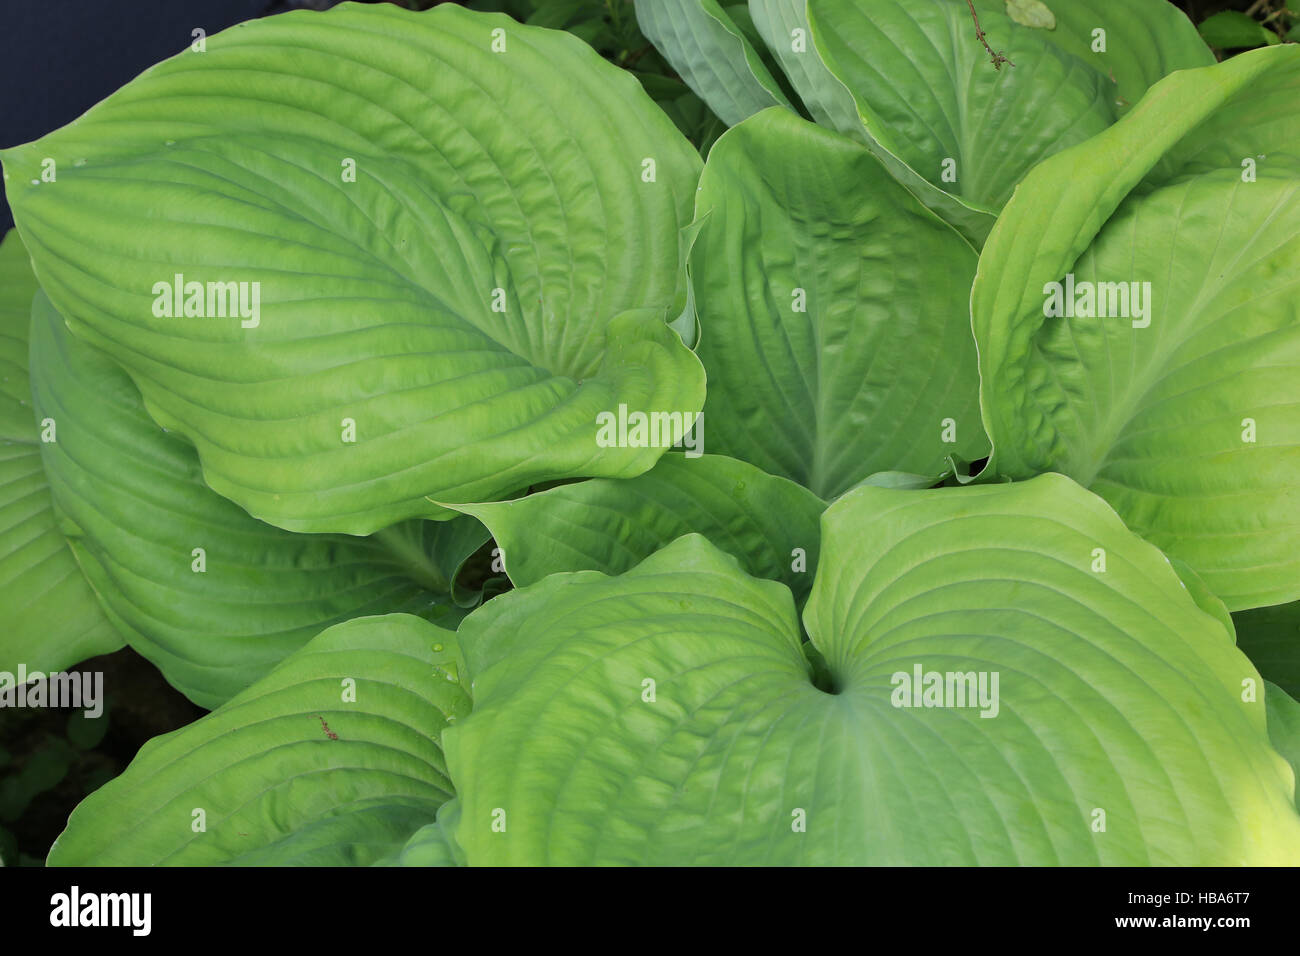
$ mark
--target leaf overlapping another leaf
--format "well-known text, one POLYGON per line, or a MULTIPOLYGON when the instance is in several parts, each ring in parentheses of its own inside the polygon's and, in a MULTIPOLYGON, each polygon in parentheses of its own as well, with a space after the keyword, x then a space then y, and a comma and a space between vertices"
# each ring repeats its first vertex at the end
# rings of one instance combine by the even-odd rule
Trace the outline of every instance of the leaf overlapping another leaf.
POLYGON ((699 533, 738 560, 749 574, 784 582, 800 602, 807 597, 816 570, 820 536, 818 522, 826 503, 797 483, 767 474, 750 464, 718 455, 704 455, 696 459, 668 453, 646 474, 626 480, 595 479, 565 485, 512 501, 457 506, 485 523, 500 546, 504 569, 517 588, 535 584, 551 574, 584 570, 621 574, 684 534, 699 533))
POLYGON ((726 124, 732 125, 765 108, 776 105, 790 105, 783 92, 748 40, 716 0, 637 0, 635 7, 637 19, 643 33, 661 50, 687 83, 726 124))
POLYGON ((1221 621, 1199 610, 1162 554, 1127 531, 1107 505, 1065 478, 1049 474, 1023 483, 918 491, 862 487, 832 505, 823 518, 823 555, 803 625, 825 663, 829 686, 816 682, 789 590, 745 575, 734 560, 697 535, 685 536, 618 578, 591 572, 560 574, 492 601, 466 621, 459 634, 473 680, 474 712, 443 736, 461 811, 454 837, 471 864, 1224 864, 1293 862, 1300 849, 1292 770, 1269 744, 1264 703, 1240 698, 1241 680, 1260 680, 1221 621), (896 676, 914 671, 1001 675, 994 705, 898 706, 896 676), (1104 574, 1092 568, 1098 546, 1110 557, 1104 574))
POLYGON ((1048 4, 1057 24, 1054 29, 1041 31, 1042 38, 1088 63, 1112 83, 1116 107, 1121 115, 1136 105, 1149 88, 1162 78, 1176 71, 1214 65, 1215 58, 1185 13, 1168 0, 1058 0, 1048 4))
POLYGON ((800 119, 789 111, 771 108, 724 133, 709 155, 697 200, 697 233, 689 255, 691 287, 702 330, 698 350, 710 378, 705 414, 710 448, 803 484, 829 500, 875 472, 890 471, 941 475, 950 454, 975 459, 987 454, 987 442, 977 417, 977 364, 969 320, 969 292, 977 257, 958 234, 925 207, 861 144, 800 119))
POLYGON ((989 472, 1019 479, 1049 469, 1067 473, 1107 498, 1130 527, 1196 571, 1232 611, 1300 598, 1300 437, 1294 412, 1300 405, 1300 319, 1293 286, 1300 259, 1300 118, 1291 105, 1300 86, 1300 49, 1277 47, 1165 78, 1121 122, 1086 144, 1046 160, 1025 179, 988 240, 971 299, 980 358, 982 411, 995 450, 989 472), (1048 317, 1050 284, 1072 276, 1077 283, 1118 284, 1095 301, 1122 302, 1141 294, 1147 305, 1107 316, 1048 317))
POLYGON ((366 534, 409 517, 450 517, 433 503, 502 497, 544 480, 580 476, 628 477, 649 469, 663 448, 600 447, 595 441, 597 413, 618 408, 696 412, 703 403, 703 373, 694 357, 665 323, 686 301, 678 263, 678 231, 689 218, 700 158, 635 82, 572 36, 448 5, 422 13, 345 3, 325 14, 293 13, 237 26, 146 72, 72 124, 38 141, 1 152, 12 207, 46 293, 76 331, 125 366, 141 389, 152 417, 197 445, 207 483, 262 520, 295 531, 366 534), (241 283, 249 304, 238 316, 168 314, 165 286, 172 283, 241 283), (59 162, 57 182, 28 184, 45 156, 59 162))
POLYGON ((461 616, 451 596, 459 565, 487 540, 487 531, 471 518, 439 523, 414 520, 369 537, 294 534, 260 522, 205 486, 193 447, 160 429, 145 412, 138 392, 121 368, 72 335, 41 293, 33 311, 32 360, 35 399, 41 415, 56 422, 58 441, 40 446, 55 502, 80 564, 100 595, 107 613, 134 648, 157 665, 172 684, 201 706, 214 707, 245 688, 327 626, 358 616, 402 610, 452 622, 461 616))
MULTIPOLYGON (((863 142, 901 183, 979 249, 1016 182, 1037 162, 1099 131, 1132 106, 1154 82, 1173 71, 1211 65, 1215 59, 1185 15, 1166 0, 1072 0, 1067 4, 1026 4, 1011 17, 1003 0, 750 0, 748 7, 754 25, 810 115, 820 124, 863 142), (989 64, 990 43, 1012 53, 1006 69, 989 64)), ((724 120, 732 125, 781 100, 780 91, 724 12, 698 0, 638 0, 638 15, 652 41, 724 120)))
POLYGON ((51 851, 49 865, 368 865, 397 854, 417 831, 435 821, 438 809, 453 795, 438 737, 448 722, 469 711, 469 696, 451 671, 435 664, 455 647, 455 635, 418 618, 401 614, 355 619, 323 631, 257 683, 199 721, 148 743, 124 773, 81 803, 51 851))
MULTIPOLYGON (((0 155, 14 208, 45 292, 37 292, 17 236, 0 247, 0 600, 18 607, 16 638, 0 635, 0 658, 57 665, 114 645, 109 621, 210 716, 147 744, 124 774, 81 803, 50 854, 51 865, 1272 865, 1300 860, 1300 712, 1291 687, 1300 591, 1300 316, 1293 291, 1300 260, 1300 51, 1276 48, 1217 65, 1187 19, 1165 0, 749 0, 636 0, 644 32, 730 128, 701 160, 636 81, 571 36, 447 5, 426 14, 353 4, 244 24, 150 70, 68 127, 0 155), (601 413, 696 413, 708 370, 707 450, 600 438, 601 413), (470 612, 459 569, 489 532, 515 589, 470 612), (1054 315, 1045 303, 1057 280, 1100 290, 1120 313, 1054 315)), ((647 85, 706 116, 675 78, 647 85)), ((567 3, 533 18, 559 26, 577 9, 567 3)), ((592 19, 578 35, 630 36, 592 19)))
POLYGON ((982 45, 973 41, 970 12, 964 0, 870 3, 859 0, 809 0, 809 18, 824 60, 851 92, 870 137, 933 185, 995 215, 1028 170, 1052 153, 1088 139, 1114 122, 1116 113, 1103 75, 1043 38, 1043 31, 1022 27, 1005 16, 1002 0, 978 5, 981 23, 995 48, 1005 49, 1015 66, 994 70, 982 45), (944 179, 945 163, 951 163, 952 179, 944 179))
POLYGON ((106 618, 59 528, 41 460, 40 430, 32 407, 28 362, 30 311, 37 286, 18 232, 10 231, 0 243, 0 606, 4 611, 4 624, 0 631, 0 670, 16 676, 22 664, 30 674, 63 670, 88 658, 118 650, 124 643, 106 618))

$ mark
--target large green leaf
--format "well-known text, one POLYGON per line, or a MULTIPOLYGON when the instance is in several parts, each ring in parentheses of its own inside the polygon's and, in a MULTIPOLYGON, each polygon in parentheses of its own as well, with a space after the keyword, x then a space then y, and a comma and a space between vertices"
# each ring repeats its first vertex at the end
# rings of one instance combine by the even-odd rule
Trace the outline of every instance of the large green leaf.
POLYGON ((912 492, 864 486, 832 505, 823 518, 823 554, 804 622, 827 676, 815 683, 790 593, 778 583, 753 579, 701 536, 685 536, 619 578, 588 572, 561 574, 494 600, 467 619, 459 634, 473 682, 474 712, 443 736, 461 811, 454 837, 471 864, 1254 864, 1295 862, 1300 846, 1291 772, 1268 742, 1264 703, 1242 700, 1243 681, 1260 681, 1222 623, 1197 607, 1162 554, 1129 532, 1102 501, 1059 475, 1024 482, 912 492), (968 674, 988 692, 979 706, 903 706, 902 679, 921 673, 968 674))
POLYGON ((1151 85, 1172 72, 1212 65, 1215 58, 1185 13, 1166 0, 1047 0, 1056 21, 1055 29, 1042 31, 1042 37, 1087 62, 1114 83, 1115 103, 1121 114, 1135 105, 1151 85))
POLYGON ((997 70, 977 36, 966 0, 809 0, 809 18, 824 62, 852 93, 865 126, 874 140, 935 186, 958 195, 976 207, 997 211, 1029 168, 1051 154, 1081 142, 1110 125, 1117 116, 1104 75, 1042 38, 1043 31, 1017 25, 1005 15, 1003 0, 982 0, 976 5, 990 45, 1013 62, 997 70))
POLYGON ((889 169, 890 173, 916 195, 920 201, 954 226, 976 249, 980 247, 992 226, 994 217, 991 211, 940 188, 875 139, 864 124, 854 93, 827 63, 819 34, 810 22, 807 0, 750 0, 749 7, 756 28, 774 55, 813 118, 819 123, 860 141, 889 169))
POLYGON ((682 78, 725 124, 732 125, 767 107, 789 104, 779 86, 741 30, 735 25, 716 0, 636 0, 635 11, 640 30, 659 50, 682 78))
POLYGON ((1003 0, 977 0, 975 6, 990 47, 1011 57, 1012 64, 995 70, 964 0, 761 0, 749 0, 756 24, 817 122, 864 141, 900 181, 979 248, 992 225, 991 211, 1001 206, 1020 177, 1038 161, 1098 131, 1138 100, 1150 85, 1170 72, 1212 64, 1215 60, 1184 14, 1164 0, 1077 0, 1049 5, 1057 25, 1052 30, 1019 25, 1005 14, 1003 0))
POLYGON ((109 615, 133 647, 157 665, 172 684, 201 706, 214 707, 248 686, 327 626, 361 615, 405 610, 436 618, 452 613, 451 585, 460 564, 487 539, 486 529, 469 517, 446 523, 412 520, 369 537, 295 534, 260 522, 205 486, 193 447, 160 429, 145 412, 138 392, 122 369, 71 334, 42 293, 33 309, 32 368, 38 413, 55 421, 58 441, 41 446, 54 500, 80 564, 98 592, 109 615))
POLYGON ((124 773, 80 803, 49 854, 50 865, 367 865, 399 851, 413 834, 435 820, 437 810, 453 794, 438 737, 444 726, 469 710, 468 694, 440 662, 452 651, 456 635, 407 614, 351 620, 322 632, 259 682, 194 724, 148 742, 124 773))
POLYGON ((29 317, 37 287, 26 252, 17 233, 11 230, 0 244, 0 608, 4 608, 0 637, 0 670, 15 676, 21 664, 30 672, 46 673, 70 667, 92 657, 119 649, 124 643, 105 617, 58 526, 41 460, 41 432, 57 438, 39 427, 32 407, 28 363, 29 317))
POLYGON ((1284 605, 1265 607, 1237 612, 1233 617, 1238 646, 1247 654, 1264 677, 1281 687, 1293 697, 1300 697, 1300 601, 1284 605))
POLYGON ((620 574, 682 535, 697 532, 738 559, 748 573, 784 582, 800 601, 806 597, 815 574, 820 534, 817 522, 826 504, 802 486, 725 456, 705 455, 695 459, 668 453, 646 474, 627 480, 595 479, 566 485, 512 501, 458 506, 483 521, 500 547, 504 569, 516 587, 530 585, 553 573, 586 570, 620 574))
POLYGON ((1014 478, 1057 469, 1105 496, 1133 529, 1191 567, 1232 611, 1300 598, 1300 436, 1295 413, 1300 404, 1300 318, 1293 289, 1300 256, 1300 116, 1300 49, 1280 47, 1246 54, 1217 66, 1177 73, 1156 84, 1136 108, 1092 142, 1047 160, 1025 179, 988 239, 971 299, 980 358, 983 416, 995 448, 991 470, 1014 478), (1123 293, 1140 292, 1145 305, 1115 318, 1049 317, 1051 284, 1123 283, 1123 293))
POLYGON ((26 250, 17 232, 10 229, 0 242, 0 442, 34 444, 38 441, 38 430, 31 403, 28 363, 29 319, 32 300, 38 288, 26 250))
POLYGON ((605 447, 596 441, 596 415, 616 409, 698 411, 703 401, 703 370, 665 321, 684 305, 677 232, 689 219, 700 158, 633 79, 570 35, 448 5, 418 14, 387 5, 344 4, 324 14, 302 11, 239 25, 149 70, 78 120, 36 142, 1 152, 11 204, 44 288, 75 330, 129 369, 155 419, 197 445, 208 484, 255 516, 289 530, 365 534, 408 517, 449 517, 430 501, 477 501, 508 495, 541 480, 574 476, 629 477, 651 468, 662 447, 605 447), (184 300, 203 316, 165 317, 169 288, 178 274, 188 283, 247 283, 184 300), (47 158, 57 161, 57 181, 32 183, 47 158), (241 289, 249 307, 234 316, 224 295, 241 289))
POLYGON ((710 153, 697 200, 698 235, 690 252, 691 287, 702 329, 698 350, 710 377, 706 413, 708 447, 799 482, 828 500, 875 472, 900 471, 939 476, 949 454, 979 459, 989 447, 979 422, 977 363, 969 323, 969 293, 977 258, 961 237, 894 180, 865 147, 783 110, 772 108, 725 133, 710 153))
POLYGON ((1269 733, 1273 746, 1289 763, 1297 780, 1296 806, 1300 811, 1300 704, 1281 688, 1271 683, 1266 685, 1266 709, 1269 733))
POLYGON ((811 41, 807 10, 807 0, 749 0, 749 9, 756 29, 784 71, 811 116, 819 123, 848 135, 857 135, 862 127, 851 93, 827 67, 811 41))

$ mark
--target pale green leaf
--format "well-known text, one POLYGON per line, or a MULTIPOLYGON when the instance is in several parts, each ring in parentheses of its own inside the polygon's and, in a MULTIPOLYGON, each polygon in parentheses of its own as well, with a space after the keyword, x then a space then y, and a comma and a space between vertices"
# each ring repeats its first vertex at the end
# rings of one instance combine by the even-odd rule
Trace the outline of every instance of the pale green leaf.
POLYGON ((933 487, 939 481, 934 476, 914 474, 896 471, 877 472, 862 480, 858 485, 865 485, 888 488, 919 490, 933 487))
POLYGON ((0 244, 0 606, 3 610, 3 623, 0 627, 0 670, 16 676, 21 664, 30 674, 63 670, 87 659, 119 649, 124 642, 110 625, 57 525, 48 483, 41 463, 41 432, 33 409, 28 368, 29 327, 32 298, 38 289, 18 233, 11 230, 0 244))
POLYGON ((704 373, 666 321, 684 305, 677 231, 689 220, 700 157, 632 78, 573 36, 448 4, 420 14, 387 5, 346 4, 324 13, 300 11, 238 25, 147 71, 73 123, 31 144, 1 152, 11 204, 47 294, 76 331, 128 368, 156 421, 196 444, 208 484, 256 517, 289 530, 365 534, 410 517, 449 517, 430 500, 475 501, 510 495, 540 481, 578 476, 630 477, 651 467, 663 448, 602 447, 595 440, 596 414, 618 407, 699 411, 704 373), (58 162, 57 181, 29 184, 46 156, 58 162), (192 313, 169 317, 168 299, 192 313))
POLYGON ((877 471, 942 475, 948 454, 980 458, 989 447, 979 422, 977 365, 967 306, 977 258, 962 238, 899 185, 867 148, 775 108, 751 118, 723 135, 710 154, 697 199, 697 221, 702 225, 690 253, 691 287, 702 330, 698 350, 710 378, 705 414, 706 447, 803 484, 828 500, 877 471))
POLYGON ((956 228, 975 249, 980 247, 993 224, 994 212, 934 185, 926 174, 919 172, 874 137, 859 112, 859 104, 846 81, 827 65, 825 42, 819 41, 820 33, 810 21, 807 0, 750 0, 749 6, 755 26, 774 55, 813 118, 820 124, 862 142, 886 167, 894 177, 916 195, 921 202, 956 228))
POLYGON ((1191 567, 1232 611, 1300 598, 1300 436, 1293 415, 1300 401, 1300 318, 1294 293, 1300 252, 1300 114, 1292 108, 1300 88, 1300 49, 1281 47, 1244 54, 1217 66, 1177 73, 1158 83, 1130 114, 1089 143, 1049 159, 1030 174, 1004 212, 985 249, 971 300, 979 349, 984 420, 995 447, 990 471, 1017 478, 1051 470, 1064 471, 1108 499, 1130 527, 1191 567), (1068 298, 1086 310, 1087 289, 1096 292, 1090 316, 1047 316, 1068 298))
POLYGON ((967 3, 943 0, 809 0, 809 14, 823 59, 852 93, 870 136, 931 184, 959 196, 975 207, 996 211, 1006 202, 1017 183, 1038 162, 1103 130, 1117 116, 1103 75, 1045 39, 1041 30, 1021 27, 1005 15, 1001 1, 977 4, 988 44, 1012 62, 997 69, 977 36, 967 3))
POLYGON ((470 864, 762 864, 1229 865, 1294 863, 1300 848, 1292 772, 1269 744, 1264 703, 1241 700, 1242 679, 1259 677, 1216 620, 1197 607, 1162 554, 1129 532, 1105 503, 1059 475, 1024 482, 910 492, 864 486, 833 504, 823 517, 822 563, 803 621, 818 653, 804 653, 794 602, 783 585, 746 576, 733 559, 696 535, 685 536, 619 578, 588 572, 558 575, 496 599, 467 619, 459 634, 473 678, 474 712, 443 735, 461 812, 454 836, 470 864), (953 689, 930 707, 901 690, 918 668, 953 689), (956 695, 948 673, 985 681, 978 705, 956 695), (824 657, 825 676, 814 680, 813 656, 824 657), (1094 570, 1098 547, 1106 553, 1105 571, 1094 570))
POLYGON ((801 601, 808 593, 816 568, 819 539, 818 521, 826 504, 795 482, 772 476, 744 462, 713 454, 694 458, 668 453, 646 474, 627 480, 597 479, 565 485, 513 501, 457 506, 485 522, 500 548, 505 571, 516 586, 528 586, 553 573, 586 570, 615 574, 626 571, 685 533, 697 532, 737 558, 750 574, 784 582, 801 601))
POLYGON ((635 11, 640 29, 697 95, 728 125, 734 125, 750 115, 770 106, 789 106, 789 102, 749 41, 715 0, 636 0, 635 11))
POLYGON ((434 654, 455 641, 455 635, 407 614, 351 620, 322 632, 255 685, 193 724, 147 743, 124 773, 80 803, 49 854, 49 865, 366 865, 397 853, 415 832, 434 821, 438 808, 453 794, 438 737, 444 726, 470 709, 465 689, 434 666, 434 654))
POLYGON ((79 562, 98 592, 108 615, 134 648, 160 668, 167 680, 201 706, 213 708, 245 688, 327 626, 361 615, 401 611, 454 621, 452 582, 461 563, 488 538, 486 529, 469 517, 450 522, 410 521, 368 537, 293 534, 255 519, 205 486, 193 447, 160 429, 144 411, 138 391, 121 368, 70 334, 42 293, 33 311, 32 346, 34 390, 39 413, 57 423, 57 442, 40 445, 56 505, 79 562))
POLYGON ((1173 71, 1213 65, 1215 58, 1185 13, 1168 0, 1057 0, 1050 4, 1057 23, 1056 28, 1043 33, 1043 38, 1087 63, 1108 79, 1112 86, 1116 107, 1122 114, 1138 102, 1150 86, 1173 71))
POLYGON ((1289 763, 1297 782, 1296 805, 1300 811, 1300 704, 1280 687, 1270 683, 1266 685, 1266 707, 1270 740, 1275 748, 1289 763))
POLYGON ((1015 22, 1028 27, 1051 30, 1056 28, 1056 19, 1051 9, 1041 0, 1005 0, 1008 16, 1012 18, 1015 22))

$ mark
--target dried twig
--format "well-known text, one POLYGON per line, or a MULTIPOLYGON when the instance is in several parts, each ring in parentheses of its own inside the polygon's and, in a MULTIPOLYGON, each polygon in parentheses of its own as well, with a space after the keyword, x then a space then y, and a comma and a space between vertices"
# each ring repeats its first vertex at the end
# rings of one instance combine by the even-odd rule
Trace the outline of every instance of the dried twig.
POLYGON ((1011 60, 1000 51, 995 52, 987 42, 986 35, 981 26, 972 0, 966 0, 974 21, 977 37, 991 57, 991 61, 994 67, 999 70, 1004 63, 1015 66, 1011 60))

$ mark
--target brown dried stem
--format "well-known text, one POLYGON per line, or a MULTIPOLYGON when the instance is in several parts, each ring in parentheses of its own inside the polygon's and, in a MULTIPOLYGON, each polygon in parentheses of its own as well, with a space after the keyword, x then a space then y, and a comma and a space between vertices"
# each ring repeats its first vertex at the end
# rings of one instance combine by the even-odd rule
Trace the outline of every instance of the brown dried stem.
POLYGON ((987 42, 986 35, 980 24, 978 16, 973 4, 973 0, 966 0, 973 18, 977 37, 991 57, 991 61, 995 69, 1001 70, 1001 65, 1005 63, 1015 67, 1014 63, 1000 51, 994 51, 987 42))

